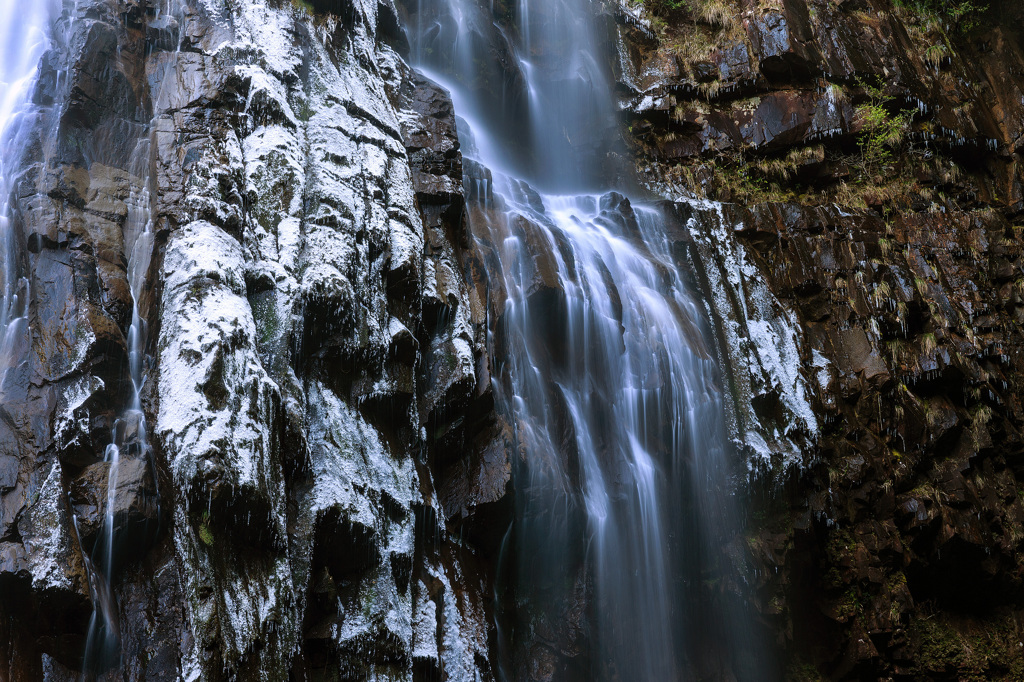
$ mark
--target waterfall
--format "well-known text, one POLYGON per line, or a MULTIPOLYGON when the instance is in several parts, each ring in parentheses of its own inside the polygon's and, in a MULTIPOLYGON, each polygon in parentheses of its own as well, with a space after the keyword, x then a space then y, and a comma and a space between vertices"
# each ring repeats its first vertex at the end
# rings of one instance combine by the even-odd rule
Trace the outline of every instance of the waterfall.
MULTIPOLYGON (((450 90, 460 122, 471 230, 489 270, 494 387, 498 406, 513 425, 521 457, 515 465, 515 606, 510 617, 524 631, 544 631, 548 640, 575 618, 585 619, 591 657, 575 676, 599 680, 771 679, 741 601, 707 583, 724 582, 725 547, 735 539, 739 527, 726 431, 724 398, 703 302, 693 291, 658 209, 641 206, 609 187, 612 179, 602 164, 615 131, 613 101, 595 27, 596 6, 587 0, 519 0, 515 21, 503 24, 486 4, 462 0, 418 0, 412 41, 417 67, 450 90), (494 100, 514 101, 524 99, 526 116, 511 121, 494 100), (490 73, 511 57, 499 94, 490 73)), ((506 651, 507 678, 520 680, 525 673, 506 651)))
POLYGON ((27 347, 27 327, 26 312, 28 280, 21 274, 12 226, 11 199, 29 136, 25 133, 35 124, 41 108, 32 101, 38 75, 39 60, 50 45, 51 22, 60 5, 59 0, 42 0, 26 3, 15 0, 0 0, 0 395, 3 391, 3 379, 7 371, 24 353, 27 347))

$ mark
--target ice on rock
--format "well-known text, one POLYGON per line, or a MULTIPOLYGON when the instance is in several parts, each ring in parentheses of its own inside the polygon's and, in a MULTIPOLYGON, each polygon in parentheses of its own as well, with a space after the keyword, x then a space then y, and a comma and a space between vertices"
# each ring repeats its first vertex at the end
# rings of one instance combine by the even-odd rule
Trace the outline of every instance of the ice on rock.
POLYGON ((80 410, 89 397, 103 388, 104 384, 101 379, 92 375, 83 375, 74 379, 59 396, 59 402, 55 418, 53 430, 55 441, 59 449, 65 449, 79 437, 90 432, 90 421, 88 413, 80 410))
POLYGON ((431 569, 431 575, 441 584, 441 608, 444 627, 440 644, 441 666, 450 682, 478 682, 480 674, 474 659, 478 656, 488 659, 486 616, 480 606, 467 599, 459 599, 459 594, 453 588, 453 584, 464 584, 466 577, 460 574, 450 575, 444 566, 431 569))
POLYGON ((347 523, 368 529, 383 560, 360 579, 360 598, 363 608, 346 610, 341 626, 334 635, 340 645, 357 646, 361 641, 398 638, 409 649, 413 636, 411 597, 399 589, 390 557, 412 557, 414 521, 411 508, 416 480, 412 459, 394 457, 376 430, 363 419, 356 410, 319 382, 311 381, 307 388, 307 415, 310 437, 308 446, 313 478, 311 492, 299 502, 303 516, 315 523, 329 510, 338 510, 347 523))
MULTIPOLYGON (((275 649, 266 645, 277 638, 289 636, 289 623, 295 622, 291 566, 285 554, 272 558, 269 564, 243 565, 225 575, 214 562, 205 543, 190 531, 191 525, 185 510, 179 506, 175 511, 175 546, 182 563, 190 568, 181 581, 187 618, 192 627, 196 648, 205 651, 215 648, 219 651, 225 667, 235 666, 250 653, 253 643, 261 641, 272 657, 275 649)), ((196 650, 182 662, 182 676, 204 679, 202 655, 196 650)), ((279 678, 283 671, 275 666, 279 661, 262 663, 257 666, 261 674, 251 679, 271 681, 279 678)), ((213 542, 226 542, 227 538, 215 536, 213 542)))
POLYGON ((248 93, 246 105, 246 111, 258 124, 267 119, 272 120, 279 120, 284 119, 291 127, 298 128, 301 124, 288 101, 288 94, 286 86, 277 78, 272 77, 263 69, 255 65, 247 64, 236 67, 236 74, 248 83, 248 93))
MULTIPOLYGON (((424 259, 424 236, 398 116, 391 101, 400 57, 375 38, 378 12, 396 12, 390 0, 354 0, 344 24, 330 14, 313 16, 294 5, 241 0, 228 4, 210 1, 201 10, 217 26, 179 58, 174 85, 160 101, 159 148, 184 156, 177 132, 187 121, 196 137, 185 142, 195 159, 182 174, 177 223, 170 232, 162 270, 158 433, 182 498, 174 510, 174 539, 196 652, 182 667, 193 678, 237 672, 263 655, 259 679, 271 679, 297 645, 315 543, 347 526, 365 530, 383 560, 352 577, 359 604, 341 607, 330 629, 338 653, 356 656, 378 646, 394 647, 394 660, 410 660, 413 643, 413 587, 395 566, 411 565, 415 552, 413 502, 418 490, 415 466, 406 448, 382 437, 360 402, 415 389, 416 373, 388 360, 394 347, 419 348, 414 334, 419 317, 389 310, 388 279, 405 278, 418 296, 424 259), (336 391, 332 365, 302 375, 297 364, 316 356, 317 348, 293 349, 308 339, 358 362, 367 379, 355 395, 336 391), (268 558, 258 566, 240 559, 229 536, 261 524, 268 525, 268 558), (283 450, 301 462, 307 480, 294 492, 298 513, 285 532, 285 494, 280 462, 283 450), (241 97, 237 118, 209 122, 195 112, 168 110, 226 96, 241 97), (218 518, 218 497, 239 500, 238 510, 259 509, 259 521, 218 518), (216 663, 206 647, 218 638, 223 648, 216 663)), ((473 377, 472 326, 460 310, 454 346, 458 365, 473 377)), ((411 434, 420 428, 414 400, 406 416, 411 434)), ((445 280, 445 295, 465 295, 445 280)))
POLYGON ((231 3, 233 25, 235 33, 231 48, 236 51, 248 49, 258 56, 258 64, 279 79, 289 74, 294 75, 296 69, 301 63, 301 52, 295 41, 291 39, 295 19, 291 12, 274 9, 268 3, 258 0, 243 0, 231 3))
MULTIPOLYGON (((301 148, 300 141, 295 132, 277 125, 259 127, 243 141, 243 151, 248 189, 257 200, 279 199, 281 190, 291 190, 296 180, 304 177, 303 160, 300 154, 301 148), (275 196, 267 196, 267 192, 275 192, 279 193, 275 196)), ((290 204, 284 207, 289 211, 301 208, 290 204)))
POLYGON ((308 389, 309 451, 314 470, 314 491, 310 509, 315 513, 335 505, 343 506, 351 519, 373 528, 379 510, 376 506, 382 493, 405 508, 410 508, 413 500, 414 467, 410 458, 397 459, 390 454, 376 430, 335 394, 318 382, 313 381, 308 389), (358 490, 371 491, 379 498, 375 500, 358 490))
POLYGON ((209 518, 212 498, 225 498, 229 509, 239 507, 232 499, 244 499, 245 506, 263 511, 256 522, 267 527, 267 541, 284 536, 283 487, 278 463, 273 456, 279 389, 259 361, 255 345, 255 323, 246 297, 245 268, 241 245, 224 230, 208 222, 196 221, 181 227, 168 241, 162 275, 164 283, 161 335, 160 409, 157 425, 177 488, 183 492, 175 511, 175 544, 187 570, 182 574, 183 589, 191 606, 190 621, 199 639, 214 631, 224 644, 224 662, 235 664, 273 622, 287 623, 291 589, 290 567, 284 554, 271 554, 270 567, 241 565, 227 573, 216 570, 206 546, 212 541, 198 539, 194 526, 196 517, 209 518))
POLYGON ((417 583, 413 635, 413 642, 412 655, 414 659, 424 659, 435 662, 439 661, 439 656, 437 636, 437 606, 430 598, 427 586, 422 580, 417 583))
POLYGON ((398 220, 389 220, 390 232, 391 254, 390 270, 409 270, 415 272, 422 256, 424 243, 422 232, 412 228, 407 224, 398 220))

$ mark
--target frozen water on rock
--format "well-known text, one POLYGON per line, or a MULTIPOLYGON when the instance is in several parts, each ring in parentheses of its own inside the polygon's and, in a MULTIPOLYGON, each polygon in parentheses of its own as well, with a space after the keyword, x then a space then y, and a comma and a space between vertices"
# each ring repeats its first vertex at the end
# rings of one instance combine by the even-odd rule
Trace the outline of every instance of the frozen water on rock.
MULTIPOLYGON (((196 660, 184 667, 201 678, 211 674, 205 648, 218 638, 224 667, 240 666, 258 641, 267 659, 261 675, 274 680, 273 667, 289 657, 300 633, 313 542, 323 519, 340 514, 341 523, 366 532, 383 561, 357 577, 355 608, 341 606, 330 632, 337 650, 355 656, 394 641, 408 652, 413 646, 412 589, 401 590, 391 566, 413 561, 415 468, 407 452, 393 452, 350 395, 340 395, 314 376, 298 377, 291 364, 316 350, 294 348, 311 316, 329 325, 322 335, 381 374, 362 398, 393 395, 395 382, 381 369, 393 343, 412 332, 387 309, 387 272, 400 269, 418 282, 423 260, 423 236, 398 116, 388 98, 399 57, 375 38, 378 11, 394 11, 389 3, 353 1, 350 25, 332 16, 312 17, 294 5, 245 0, 226 6, 211 0, 201 9, 217 25, 194 52, 180 58, 186 73, 159 101, 168 107, 197 107, 224 88, 226 72, 245 100, 240 122, 197 149, 199 159, 185 176, 182 218, 168 240, 161 277, 164 283, 160 342, 159 431, 176 483, 184 493, 175 510, 175 545, 183 563, 182 587, 188 598, 188 620, 198 644, 196 660), (237 561, 219 535, 232 521, 205 516, 211 498, 224 497, 267 509, 271 537, 290 539, 263 568, 237 561), (297 492, 298 515, 286 534, 283 481, 276 457, 280 447, 293 448, 310 468, 311 484, 297 492), (302 424, 303 443, 281 442, 278 427, 283 413, 302 424), (224 195, 241 178, 247 214, 243 217, 224 195), (240 236, 225 225, 236 217, 246 221, 240 236), (213 545, 195 531, 201 521, 213 545)), ((157 126, 159 135, 175 135, 182 112, 169 112, 157 126)), ((391 672, 370 673, 391 680, 391 672)))
POLYGON ((221 468, 233 484, 262 486, 270 466, 269 410, 276 384, 269 378, 250 345, 255 336, 255 324, 245 295, 244 266, 239 242, 209 222, 197 222, 184 226, 169 240, 164 261, 165 310, 174 311, 165 318, 165 347, 160 378, 161 408, 157 427, 171 455, 171 466, 176 478, 186 485, 199 475, 221 468), (221 409, 211 410, 207 396, 199 388, 202 382, 219 382, 226 386, 252 386, 247 392, 234 392, 221 409))
POLYGON ((432 576, 441 584, 442 614, 442 622, 446 623, 441 642, 441 660, 446 679, 456 682, 480 682, 480 675, 475 660, 475 656, 488 657, 486 616, 469 602, 459 600, 453 585, 465 582, 465 576, 459 575, 451 576, 442 568, 431 572, 432 576))
POLYGON ((378 501, 356 491, 369 490, 378 495, 384 494, 407 509, 413 501, 414 470, 412 460, 408 458, 401 459, 388 452, 376 431, 349 406, 330 391, 317 382, 312 382, 309 391, 310 448, 315 480, 311 511, 315 513, 335 505, 344 505, 349 518, 370 527, 375 525, 378 501))
POLYGON ((426 659, 435 662, 439 661, 437 634, 437 606, 429 597, 428 588, 421 579, 417 584, 416 593, 415 612, 413 628, 413 642, 412 655, 414 659, 426 659))
POLYGON ((77 551, 77 544, 68 531, 72 526, 63 491, 62 468, 59 462, 55 462, 41 485, 34 504, 29 508, 23 529, 30 529, 35 532, 28 533, 24 543, 28 572, 31 577, 33 590, 40 592, 48 590, 76 590, 85 587, 73 584, 74 567, 71 561, 77 551))

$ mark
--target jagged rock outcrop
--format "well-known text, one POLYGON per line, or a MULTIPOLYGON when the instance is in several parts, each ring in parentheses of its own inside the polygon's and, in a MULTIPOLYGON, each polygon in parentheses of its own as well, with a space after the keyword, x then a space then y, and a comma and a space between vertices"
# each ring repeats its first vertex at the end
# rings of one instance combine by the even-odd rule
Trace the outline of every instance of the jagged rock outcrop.
MULTIPOLYGON (((641 173, 653 190, 669 197, 694 194, 727 201, 720 215, 696 215, 682 203, 694 236, 694 263, 708 270, 708 294, 727 325, 741 321, 764 287, 797 332, 797 356, 789 362, 807 380, 819 434, 796 428, 805 464, 794 471, 780 459, 752 490, 748 550, 759 570, 758 607, 781 647, 788 679, 1016 679, 1022 664, 1016 620, 1023 606, 1019 580, 1024 534, 1020 495, 1020 310, 1021 125, 1024 120, 1024 47, 1017 4, 993 1, 972 32, 906 3, 787 0, 781 3, 688 3, 689 9, 640 25, 631 13, 617 12, 621 59, 618 77, 641 173), (879 143, 878 120, 900 127, 898 139, 879 143), (715 287, 728 276, 731 251, 735 286, 715 287)), ((784 381, 771 391, 755 380, 746 395, 759 422, 794 424, 778 418, 788 390, 784 381)), ((721 330, 725 358, 744 357, 766 330, 743 324, 732 341, 721 330)))

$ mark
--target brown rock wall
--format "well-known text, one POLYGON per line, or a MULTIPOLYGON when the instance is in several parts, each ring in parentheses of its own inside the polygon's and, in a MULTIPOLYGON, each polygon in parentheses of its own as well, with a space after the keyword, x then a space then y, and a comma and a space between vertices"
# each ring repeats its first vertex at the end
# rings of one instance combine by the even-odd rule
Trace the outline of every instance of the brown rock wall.
POLYGON ((1020 122, 1024 112, 1020 7, 993 1, 978 30, 963 32, 882 0, 843 2, 736 3, 734 14, 708 23, 687 12, 666 16, 657 41, 623 23, 618 30, 630 66, 619 74, 641 172, 655 191, 733 200, 724 213, 769 290, 798 318, 803 343, 803 373, 815 388, 815 411, 822 428, 800 471, 770 475, 752 488, 747 546, 759 570, 759 610, 777 634, 789 679, 1018 679, 1022 666, 1015 622, 1022 610, 1021 567, 1024 563, 1021 382, 1022 263, 1020 122), (865 166, 862 147, 870 134, 862 106, 881 102, 889 118, 910 109, 905 136, 882 167, 865 166))

